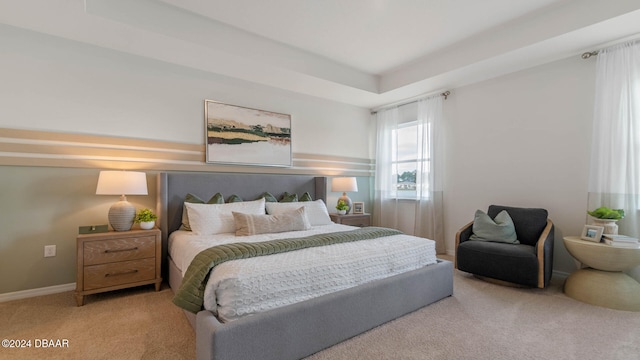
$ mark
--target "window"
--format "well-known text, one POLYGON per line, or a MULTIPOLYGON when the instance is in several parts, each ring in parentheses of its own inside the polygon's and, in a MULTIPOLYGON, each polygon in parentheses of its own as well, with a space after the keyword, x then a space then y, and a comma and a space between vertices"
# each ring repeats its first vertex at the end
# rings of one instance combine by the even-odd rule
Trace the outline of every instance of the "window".
POLYGON ((392 131, 392 147, 397 150, 392 152, 391 166, 392 174, 392 185, 395 191, 395 197, 399 199, 416 199, 419 193, 423 194, 422 198, 428 199, 429 195, 428 189, 420 189, 418 171, 428 176, 429 162, 428 151, 423 152, 420 145, 423 134, 423 126, 416 121, 406 123, 402 124, 392 131))

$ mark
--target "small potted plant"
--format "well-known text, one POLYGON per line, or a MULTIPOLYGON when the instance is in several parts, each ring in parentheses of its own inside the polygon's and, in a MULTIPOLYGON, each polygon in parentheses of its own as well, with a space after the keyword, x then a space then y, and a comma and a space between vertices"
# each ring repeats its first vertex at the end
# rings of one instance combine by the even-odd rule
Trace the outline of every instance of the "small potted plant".
POLYGON ((590 216, 594 217, 593 223, 600 226, 604 226, 604 234, 618 234, 618 226, 615 222, 624 218, 625 214, 623 209, 613 209, 606 207, 600 207, 592 211, 586 211, 590 216))
POLYGON ((152 229, 155 224, 155 220, 157 219, 157 215, 154 214, 153 211, 147 208, 139 210, 134 220, 135 222, 140 224, 140 228, 146 230, 152 229))
POLYGON ((338 214, 344 215, 348 211, 349 207, 346 201, 342 200, 338 200, 338 202, 336 208, 338 210, 338 214))

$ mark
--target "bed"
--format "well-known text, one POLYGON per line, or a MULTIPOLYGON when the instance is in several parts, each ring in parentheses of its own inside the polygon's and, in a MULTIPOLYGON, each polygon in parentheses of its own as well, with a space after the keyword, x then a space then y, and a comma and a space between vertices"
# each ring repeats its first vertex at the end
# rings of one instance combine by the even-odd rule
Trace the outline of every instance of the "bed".
MULTIPOLYGON (((198 359, 300 359, 389 321, 453 294, 453 264, 437 258, 436 263, 398 274, 302 301, 226 322, 222 322, 211 310, 201 310, 196 314, 184 311, 196 332, 196 353, 198 359)), ((265 191, 275 194, 289 193, 308 194, 314 199, 326 200, 327 178, 301 175, 239 174, 213 173, 159 173, 158 178, 158 212, 163 241, 163 269, 171 287, 175 292, 183 282, 183 260, 174 261, 168 253, 169 236, 181 228, 184 200, 187 194, 192 194, 206 200, 217 192, 227 195, 235 194, 244 199, 256 199, 265 191)))

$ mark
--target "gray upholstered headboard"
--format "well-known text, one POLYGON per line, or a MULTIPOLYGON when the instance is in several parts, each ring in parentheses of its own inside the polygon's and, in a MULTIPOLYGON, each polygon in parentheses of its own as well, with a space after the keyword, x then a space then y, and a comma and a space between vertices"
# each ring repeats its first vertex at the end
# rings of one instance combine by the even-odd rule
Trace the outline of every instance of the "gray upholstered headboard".
POLYGON ((215 193, 219 192, 226 198, 234 194, 245 200, 256 200, 265 190, 278 197, 285 192, 295 193, 299 196, 308 191, 314 200, 321 199, 326 202, 326 196, 327 178, 308 175, 245 174, 233 173, 178 173, 159 173, 157 188, 157 212, 159 217, 158 222, 162 235, 162 248, 163 274, 166 274, 167 240, 169 234, 180 227, 185 196, 189 193, 197 196, 205 201, 209 200, 215 193))

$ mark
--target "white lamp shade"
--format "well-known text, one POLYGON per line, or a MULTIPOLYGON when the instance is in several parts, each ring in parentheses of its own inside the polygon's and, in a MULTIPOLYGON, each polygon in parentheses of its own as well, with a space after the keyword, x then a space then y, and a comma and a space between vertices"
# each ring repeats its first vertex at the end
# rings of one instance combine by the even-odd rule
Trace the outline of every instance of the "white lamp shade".
POLYGON ((355 177, 339 177, 337 178, 333 178, 331 187, 334 192, 358 192, 357 182, 355 177))
POLYGON ((96 195, 120 195, 121 199, 110 207, 108 216, 110 224, 115 231, 126 231, 130 230, 133 224, 136 211, 135 207, 126 200, 126 195, 148 195, 146 176, 145 172, 113 171, 101 171, 99 175, 96 191, 96 195))
POLYGON ((144 172, 116 171, 101 171, 99 175, 96 191, 96 195, 148 195, 146 175, 144 172))

